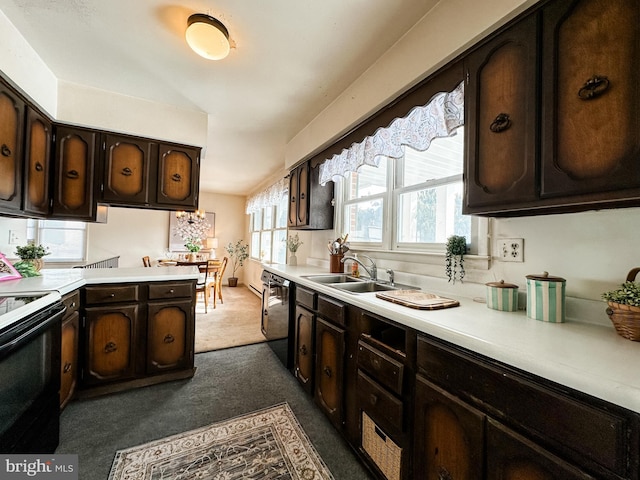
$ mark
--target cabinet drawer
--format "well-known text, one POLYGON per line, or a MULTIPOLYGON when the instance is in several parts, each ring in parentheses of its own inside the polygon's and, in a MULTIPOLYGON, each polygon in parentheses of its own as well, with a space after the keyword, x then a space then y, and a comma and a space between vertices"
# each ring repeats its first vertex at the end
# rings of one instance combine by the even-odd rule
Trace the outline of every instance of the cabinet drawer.
POLYGON ((359 369, 357 383, 359 409, 364 411, 390 435, 403 433, 403 402, 385 389, 359 369))
POLYGON ((489 413, 511 427, 528 433, 531 437, 551 450, 581 465, 596 464, 623 476, 628 474, 628 460, 631 453, 630 434, 634 420, 613 406, 577 393, 573 398, 565 388, 543 380, 537 381, 509 368, 503 368, 449 346, 440 344, 419 336, 418 343, 417 363, 419 371, 446 389, 489 413))
POLYGON ((317 310, 320 315, 336 324, 345 325, 345 313, 346 307, 345 305, 330 298, 318 294, 317 301, 317 310))
POLYGON ((80 303, 80 294, 78 290, 74 292, 69 294, 63 297, 62 301, 67 310, 64 314, 66 319, 68 317, 72 314, 79 309, 80 303))
POLYGON ((306 289, 302 287, 296 287, 296 301, 297 303, 306 307, 311 310, 316 310, 316 304, 317 294, 311 290, 306 289))
POLYGON ((191 283, 161 283, 157 284, 149 284, 149 300, 185 297, 189 297, 193 294, 195 286, 191 283))
POLYGON ((382 384, 393 391, 398 394, 402 394, 404 365, 385 354, 379 350, 359 339, 358 346, 358 367, 362 369, 382 384))
POLYGON ((86 287, 85 289, 87 305, 96 304, 114 303, 135 301, 139 300, 139 285, 115 285, 113 286, 104 286, 86 287))

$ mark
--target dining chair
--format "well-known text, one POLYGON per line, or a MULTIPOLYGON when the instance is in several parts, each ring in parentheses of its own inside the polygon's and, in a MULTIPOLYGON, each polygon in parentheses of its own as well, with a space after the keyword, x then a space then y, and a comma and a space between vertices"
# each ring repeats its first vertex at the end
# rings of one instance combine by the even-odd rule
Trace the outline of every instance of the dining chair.
POLYGON ((207 313, 208 307, 208 285, 209 267, 208 262, 198 265, 199 275, 195 288, 196 294, 196 302, 199 293, 203 293, 205 306, 205 313, 207 313))
POLYGON ((213 301, 214 309, 216 308, 216 295, 222 304, 223 303, 222 292, 222 280, 228 261, 228 257, 225 256, 222 261, 218 261, 217 272, 216 270, 215 279, 210 285, 209 292, 213 297, 213 301))
POLYGON ((142 259, 144 267, 151 267, 151 263, 150 258, 149 256, 143 256, 142 259))

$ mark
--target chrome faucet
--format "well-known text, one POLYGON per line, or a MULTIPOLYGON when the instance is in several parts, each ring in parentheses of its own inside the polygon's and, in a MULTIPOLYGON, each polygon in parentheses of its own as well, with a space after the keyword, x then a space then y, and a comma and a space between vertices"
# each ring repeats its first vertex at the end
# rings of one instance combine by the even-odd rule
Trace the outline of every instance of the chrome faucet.
POLYGON ((391 269, 387 269, 386 272, 388 274, 389 278, 389 283, 392 287, 393 286, 395 285, 394 280, 394 271, 391 269))
POLYGON ((341 259, 341 263, 343 263, 347 260, 353 261, 357 263, 364 268, 368 275, 371 281, 377 281, 377 267, 375 261, 370 257, 366 255, 362 254, 357 254, 361 257, 367 258, 372 264, 368 267, 361 262, 360 259, 353 256, 346 256, 341 259))

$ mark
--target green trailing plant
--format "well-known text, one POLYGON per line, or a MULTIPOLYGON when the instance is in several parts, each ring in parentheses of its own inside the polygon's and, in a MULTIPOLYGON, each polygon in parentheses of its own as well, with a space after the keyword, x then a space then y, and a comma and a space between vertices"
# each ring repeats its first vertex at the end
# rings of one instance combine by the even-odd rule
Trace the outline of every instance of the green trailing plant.
POLYGON ((229 243, 225 248, 226 252, 229 254, 229 258, 231 262, 232 270, 232 277, 236 278, 236 273, 237 269, 243 266, 244 262, 249 256, 249 245, 245 244, 243 240, 238 240, 235 245, 233 243, 229 243))
POLYGON ((13 264, 14 267, 22 277, 33 277, 41 275, 32 262, 26 261, 18 261, 13 264))
POLYGON ((608 301, 631 306, 640 307, 640 283, 633 281, 624 282, 619 289, 618 289, 602 293, 602 298, 608 301))
POLYGON ((197 239, 192 239, 188 241, 185 244, 185 246, 189 252, 195 253, 199 252, 202 247, 201 241, 198 237, 197 239))
POLYGON ((16 255, 22 260, 30 260, 39 259, 45 256, 50 254, 47 247, 45 247, 42 245, 37 245, 34 243, 29 243, 25 246, 20 246, 16 247, 16 255))
POLYGON ((465 275, 464 264, 464 256, 467 251, 467 247, 466 238, 463 236, 452 235, 447 239, 446 248, 446 274, 449 282, 453 281, 454 285, 457 277, 462 282, 465 275))

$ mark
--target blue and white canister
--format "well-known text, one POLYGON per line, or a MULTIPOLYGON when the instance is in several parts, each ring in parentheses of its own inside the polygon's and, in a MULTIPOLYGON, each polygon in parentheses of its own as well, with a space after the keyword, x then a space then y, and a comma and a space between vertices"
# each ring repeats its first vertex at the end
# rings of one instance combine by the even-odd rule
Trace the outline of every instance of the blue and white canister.
POLYGON ((505 283, 503 279, 498 282, 493 282, 487 283, 486 298, 487 307, 495 310, 512 312, 518 310, 518 286, 510 283, 505 283))
POLYGON ((551 323, 560 323, 565 321, 565 294, 566 280, 559 277, 550 276, 547 271, 540 275, 527 275, 527 316, 530 318, 551 323))

